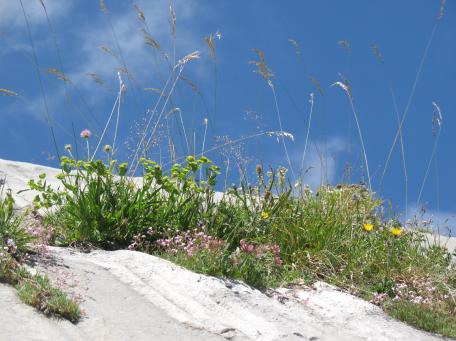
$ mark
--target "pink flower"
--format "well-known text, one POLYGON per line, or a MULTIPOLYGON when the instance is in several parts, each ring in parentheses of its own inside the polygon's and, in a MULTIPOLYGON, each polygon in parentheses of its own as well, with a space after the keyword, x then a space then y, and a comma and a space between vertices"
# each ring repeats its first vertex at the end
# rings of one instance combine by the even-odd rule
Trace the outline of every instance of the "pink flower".
POLYGON ((276 244, 273 244, 269 246, 270 251, 275 255, 279 255, 280 253, 280 246, 276 244))
POLYGON ((255 250, 255 246, 251 244, 246 243, 245 240, 241 240, 240 243, 240 249, 244 252, 249 253, 253 253, 255 250))
POLYGON ((88 139, 92 134, 90 130, 89 129, 85 129, 81 131, 80 136, 81 138, 88 139))
POLYGON ((187 249, 187 255, 188 257, 192 257, 194 255, 194 251, 193 247, 191 247, 187 249))
POLYGON ((277 257, 274 257, 274 261, 276 265, 277 266, 279 267, 283 265, 283 261, 279 256, 275 256, 277 257))

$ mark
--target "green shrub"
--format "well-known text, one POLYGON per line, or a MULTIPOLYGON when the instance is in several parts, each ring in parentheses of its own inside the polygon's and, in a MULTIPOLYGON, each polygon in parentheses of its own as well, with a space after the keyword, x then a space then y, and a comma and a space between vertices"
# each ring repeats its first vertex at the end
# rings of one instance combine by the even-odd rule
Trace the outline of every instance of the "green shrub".
POLYGON ((14 211, 14 200, 10 189, 5 190, 4 183, 5 185, 5 180, 0 178, 0 251, 7 251, 12 255, 17 255, 26 249, 28 243, 29 243, 34 239, 31 235, 25 231, 22 224, 23 222, 23 215, 17 215, 14 211))
POLYGON ((76 161, 72 158, 62 157, 61 164, 63 172, 58 176, 63 189, 58 192, 46 184, 44 173, 37 181, 31 180, 28 187, 41 193, 35 197, 35 207, 53 208, 46 220, 53 226, 55 234, 55 242, 59 244, 80 243, 90 243, 107 248, 122 248, 131 244, 137 236, 147 233, 153 226, 163 230, 171 227, 177 230, 185 229, 196 224, 208 209, 208 203, 212 198, 213 188, 218 170, 206 157, 196 160, 192 157, 188 157, 186 166, 174 165, 169 175, 165 175, 159 165, 152 161, 141 159, 144 174, 139 183, 135 183, 132 178, 126 176, 127 164, 123 163, 118 166, 114 160, 107 164, 102 161, 76 161), (206 181, 196 181, 196 173, 204 167, 206 174, 206 181))

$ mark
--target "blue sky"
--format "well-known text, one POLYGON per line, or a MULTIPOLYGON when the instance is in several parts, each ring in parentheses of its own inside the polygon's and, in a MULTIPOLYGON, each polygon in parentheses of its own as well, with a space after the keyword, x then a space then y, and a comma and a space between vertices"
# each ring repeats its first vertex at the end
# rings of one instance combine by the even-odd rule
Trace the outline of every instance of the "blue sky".
MULTIPOLYGON (((201 51, 201 59, 188 62, 183 72, 184 77, 198 86, 199 94, 183 81, 179 81, 165 110, 168 114, 160 123, 167 122, 175 143, 176 155, 181 156, 193 151, 195 142, 197 152, 214 147, 227 139, 234 140, 266 131, 280 130, 273 94, 267 82, 253 70, 257 69, 250 61, 259 59, 253 48, 261 49, 274 76, 271 80, 275 90, 284 130, 294 135, 294 141, 286 137, 285 142, 295 172, 299 171, 304 148, 310 107, 309 98, 314 93, 309 145, 304 165, 311 168, 303 180, 314 187, 326 180, 332 184, 349 180, 357 183, 366 173, 357 128, 347 95, 340 87, 330 86, 341 79, 339 72, 349 81, 354 105, 363 134, 373 188, 381 197, 393 201, 393 211, 402 212, 405 207, 404 175, 399 143, 394 151, 382 187, 380 181, 386 159, 398 126, 391 90, 395 96, 400 117, 404 114, 426 47, 430 42, 403 127, 403 136, 409 185, 407 203, 412 208, 425 204, 429 213, 444 226, 444 220, 455 221, 456 162, 453 155, 456 100, 454 83, 456 79, 456 4, 450 0, 446 4, 443 18, 439 19, 441 0, 367 1, 239 1, 180 0, 172 2, 176 15, 176 60, 196 50, 201 51), (418 197, 436 138, 432 132, 433 101, 440 108, 443 118, 436 152, 419 204, 418 197), (214 38, 217 56, 215 66, 203 38, 218 31, 222 39, 214 38), (371 47, 372 43, 378 44, 383 57, 383 64, 375 57, 371 47), (204 118, 209 120, 207 136, 204 141, 204 118), (321 94, 309 77, 319 81, 321 94), (299 43, 299 53, 290 39, 299 43), (185 128, 185 136, 180 124, 180 116, 185 128)), ((0 96, 1 114, 0 158, 58 166, 54 145, 45 118, 44 93, 61 154, 66 143, 74 144, 72 130, 90 129, 95 133, 90 142, 95 146, 111 111, 118 92, 117 69, 127 66, 132 80, 122 73, 127 89, 121 102, 118 158, 126 158, 132 154, 125 142, 137 143, 138 127, 157 102, 158 94, 144 88, 161 88, 169 74, 169 67, 160 53, 144 43, 141 24, 132 5, 137 4, 144 14, 151 35, 173 64, 174 47, 169 21, 169 1, 105 1, 110 15, 103 13, 97 1, 45 0, 49 23, 39 0, 22 0, 28 20, 34 46, 32 50, 20 2, 0 0, 0 87, 21 94, 14 97, 0 96), (48 71, 49 67, 61 70, 71 82, 64 82, 48 71), (104 83, 99 85, 88 73, 95 73, 104 83)), ((238 177, 237 166, 245 161, 250 169, 260 162, 267 166, 288 166, 281 139, 262 135, 211 153, 210 157, 222 165, 229 153, 229 182, 238 177)), ((166 138, 151 150, 152 155, 165 163, 169 161, 166 138)), ((101 144, 112 143, 114 131, 113 119, 101 144)), ((156 136, 166 136, 164 125, 156 136)), ((81 154, 84 144, 77 137, 81 154)))

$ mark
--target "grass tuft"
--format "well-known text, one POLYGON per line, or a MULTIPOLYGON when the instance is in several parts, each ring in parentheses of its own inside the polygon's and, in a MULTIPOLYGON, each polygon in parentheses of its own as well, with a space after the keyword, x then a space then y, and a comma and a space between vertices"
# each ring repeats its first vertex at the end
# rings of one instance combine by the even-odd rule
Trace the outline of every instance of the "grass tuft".
POLYGON ((456 318, 454 315, 450 315, 446 312, 423 304, 415 304, 408 302, 402 302, 398 303, 393 303, 386 306, 386 310, 391 316, 425 331, 436 333, 452 338, 456 338, 456 318))
POLYGON ((59 289, 52 286, 48 278, 40 275, 31 276, 25 272, 25 275, 21 275, 21 279, 16 286, 20 299, 24 302, 34 307, 43 313, 48 316, 57 316, 68 320, 74 323, 78 322, 81 316, 81 312, 78 304, 59 289))
POLYGON ((13 210, 14 200, 10 191, 4 191, 5 180, 0 181, 0 283, 5 283, 15 287, 21 300, 47 315, 58 316, 75 323, 81 318, 81 312, 77 303, 58 288, 52 286, 52 285, 47 277, 37 274, 33 276, 21 265, 21 261, 25 258, 30 244, 34 239, 24 227, 23 220, 23 216, 16 215, 13 210))

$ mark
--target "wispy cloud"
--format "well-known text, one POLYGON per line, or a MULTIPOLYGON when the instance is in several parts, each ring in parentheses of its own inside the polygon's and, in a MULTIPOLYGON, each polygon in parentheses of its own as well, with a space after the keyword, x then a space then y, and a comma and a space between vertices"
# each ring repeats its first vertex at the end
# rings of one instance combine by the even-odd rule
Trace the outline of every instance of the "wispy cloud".
MULTIPOLYGON (((93 11, 89 20, 72 31, 72 41, 68 42, 59 36, 59 32, 65 32, 70 24, 59 22, 55 27, 57 38, 62 44, 64 69, 62 70, 72 83, 69 90, 74 90, 74 85, 82 93, 88 105, 95 106, 105 105, 107 100, 112 98, 117 93, 117 69, 127 66, 129 72, 134 78, 134 82, 127 82, 129 86, 133 84, 140 92, 146 87, 154 87, 159 88, 163 80, 159 79, 159 71, 163 71, 164 78, 169 71, 169 66, 161 57, 158 68, 154 61, 154 50, 146 44, 136 12, 129 3, 124 3, 122 9, 110 9, 108 18, 97 6, 90 5, 93 11), (106 84, 105 89, 94 82, 94 78, 86 74, 94 74, 106 84), (112 53, 106 52, 108 48, 112 53)), ((176 50, 176 59, 203 47, 202 32, 198 31, 197 20, 207 8, 199 6, 197 2, 192 0, 181 0, 173 2, 177 17, 176 50)), ((159 0, 155 1, 135 1, 144 14, 150 33, 168 55, 172 63, 174 51, 169 20, 170 4, 168 0, 159 0)), ((43 76, 47 77, 46 92, 54 94, 47 100, 52 113, 64 112, 65 103, 62 81, 51 81, 54 75, 45 75, 45 66, 59 69, 59 65, 49 63, 57 62, 55 56, 40 54, 41 66, 43 76)), ((41 96, 37 91, 35 96, 30 96, 25 103, 18 103, 8 108, 13 113, 29 114, 37 118, 42 117, 43 103, 41 96)), ((2 18, 2 24, 22 25, 23 19, 20 4, 14 1, 0 2, 0 11, 2 18)), ((43 10, 38 0, 26 2, 26 9, 32 23, 41 25, 46 19, 43 10)), ((45 0, 50 18, 65 14, 71 7, 72 1, 45 0)), ((35 45, 40 49, 45 45, 52 48, 53 44, 49 40, 49 31, 34 32, 35 45)), ((16 44, 8 44, 7 49, 16 50, 19 45, 28 50, 30 45, 17 40, 16 44)), ((74 11, 81 10, 85 5, 74 3, 74 11)), ((23 26, 21 38, 26 37, 23 26)), ((127 102, 132 89, 127 92, 127 102)))
MULTIPOLYGON (((19 1, 6 0, 4 1, 0 1, 0 12, 1 14, 0 29, 11 28, 17 28, 25 25, 22 9, 19 1)), ((44 23, 47 20, 40 1, 36 0, 37 1, 23 1, 24 7, 30 24, 35 25, 44 23)), ((73 4, 73 0, 43 0, 49 16, 52 17, 61 17, 67 14, 73 4)))
MULTIPOLYGON (((81 43, 80 48, 82 52, 81 62, 70 71, 70 78, 77 83, 83 84, 87 87, 93 88, 93 81, 87 79, 86 74, 92 71, 108 82, 112 80, 116 81, 116 69, 127 66, 129 71, 136 79, 142 83, 153 78, 157 78, 157 70, 154 64, 154 51, 146 44, 136 12, 131 7, 123 13, 110 13, 109 19, 101 14, 92 22, 80 29, 78 36, 81 43), (107 47, 112 53, 104 51, 100 46, 107 47), (112 23, 111 27, 108 20, 112 23)), ((177 15, 176 58, 180 57, 202 47, 202 38, 196 31, 195 22, 201 8, 193 1, 178 1, 174 4, 177 15)), ((173 61, 173 50, 171 32, 169 21, 169 2, 164 0, 156 1, 137 1, 138 5, 144 14, 151 36, 159 43, 162 51, 168 55, 172 65, 173 61)), ((160 68, 167 68, 162 57, 160 61, 160 68)))

